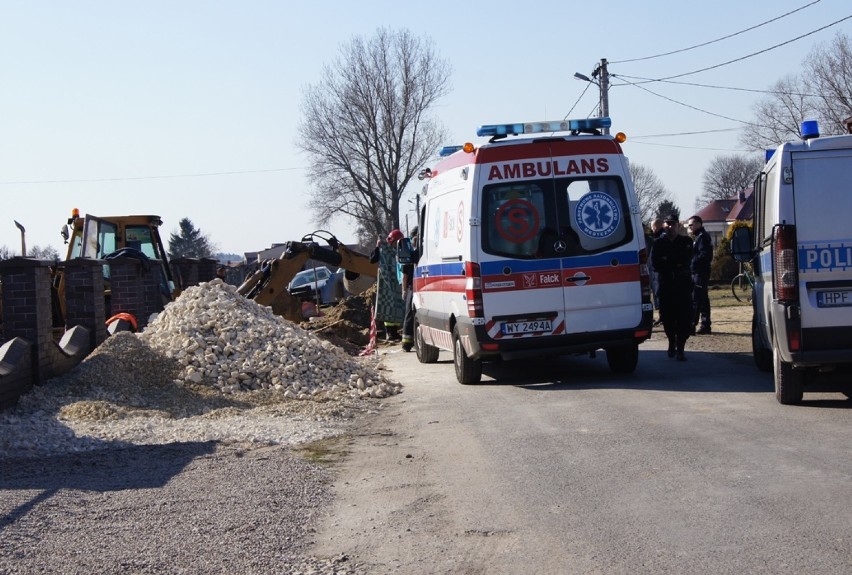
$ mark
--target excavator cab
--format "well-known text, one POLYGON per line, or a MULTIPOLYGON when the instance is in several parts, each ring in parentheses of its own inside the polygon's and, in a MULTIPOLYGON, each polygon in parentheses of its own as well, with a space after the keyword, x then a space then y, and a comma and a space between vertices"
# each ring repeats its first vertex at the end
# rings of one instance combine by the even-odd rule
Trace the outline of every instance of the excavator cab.
MULTIPOLYGON (((165 301, 170 301, 176 297, 174 279, 165 248, 159 234, 159 228, 162 224, 161 217, 154 215, 138 215, 99 217, 88 214, 80 218, 79 210, 75 208, 67 222, 62 228, 61 234, 68 246, 65 261, 77 258, 104 259, 123 250, 125 254, 149 260, 156 260, 160 262, 163 281, 161 289, 165 301)), ((59 312, 54 314, 54 323, 58 325, 64 324, 65 314, 65 278, 61 270, 56 270, 53 281, 56 296, 55 305, 59 312)), ((105 284, 104 289, 107 302, 110 295, 110 267, 104 264, 103 271, 105 284)))

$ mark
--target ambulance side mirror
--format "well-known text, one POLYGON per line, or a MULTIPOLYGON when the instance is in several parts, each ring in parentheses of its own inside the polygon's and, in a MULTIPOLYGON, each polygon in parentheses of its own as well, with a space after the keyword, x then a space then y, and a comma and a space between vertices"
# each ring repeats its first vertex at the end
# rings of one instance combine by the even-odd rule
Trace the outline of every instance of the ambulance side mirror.
POLYGON ((410 238, 404 238, 397 244, 397 259, 400 264, 408 264, 413 263, 414 257, 413 258, 414 250, 410 238))
POLYGON ((731 255, 735 261, 742 263, 748 262, 752 260, 754 256, 752 238, 752 230, 747 227, 739 227, 733 232, 730 244, 730 249, 731 255))

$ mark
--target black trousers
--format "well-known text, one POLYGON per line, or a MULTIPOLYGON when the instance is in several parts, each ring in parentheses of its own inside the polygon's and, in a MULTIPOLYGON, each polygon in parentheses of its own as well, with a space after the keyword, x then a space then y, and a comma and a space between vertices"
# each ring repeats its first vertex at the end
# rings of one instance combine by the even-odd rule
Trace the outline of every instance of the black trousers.
POLYGON ((683 351, 686 342, 691 332, 693 311, 692 298, 692 283, 688 278, 684 279, 678 278, 674 280, 661 278, 660 289, 660 315, 670 346, 675 347, 677 351, 683 351))
POLYGON ((405 313, 402 328, 402 334, 403 342, 413 342, 414 322, 414 315, 415 311, 413 305, 413 291, 410 287, 406 292, 405 303, 405 313))
POLYGON ((710 304, 708 291, 709 279, 709 274, 693 274, 693 325, 697 326, 700 322, 701 327, 709 329, 711 325, 710 312, 710 304))

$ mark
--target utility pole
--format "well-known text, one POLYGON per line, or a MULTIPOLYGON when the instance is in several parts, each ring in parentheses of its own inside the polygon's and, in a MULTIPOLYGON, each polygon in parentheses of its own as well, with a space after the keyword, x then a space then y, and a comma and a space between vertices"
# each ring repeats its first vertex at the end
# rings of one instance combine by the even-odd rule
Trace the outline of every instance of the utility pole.
MULTIPOLYGON (((598 86, 600 91, 599 102, 599 117, 609 117, 609 101, 608 97, 609 83, 609 74, 607 70, 607 61, 604 57, 592 73, 592 79, 580 73, 575 73, 574 78, 594 84, 598 86)), ((610 134, 609 128, 604 128, 604 134, 610 134)))
MULTIPOLYGON (((600 117, 609 117, 609 101, 608 97, 609 83, 609 74, 607 70, 607 60, 603 57, 600 63, 593 72, 593 77, 598 79, 598 85, 600 89, 600 117)), ((609 134, 609 128, 604 128, 604 134, 609 134)))

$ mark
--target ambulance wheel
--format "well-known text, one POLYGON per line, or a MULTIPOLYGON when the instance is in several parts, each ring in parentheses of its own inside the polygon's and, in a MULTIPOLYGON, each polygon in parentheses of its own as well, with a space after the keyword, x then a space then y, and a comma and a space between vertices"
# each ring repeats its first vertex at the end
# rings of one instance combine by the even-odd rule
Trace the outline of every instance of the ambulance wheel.
POLYGON ((468 358, 463 347, 457 325, 453 330, 453 348, 454 366, 457 379, 461 384, 470 384, 479 382, 481 380, 482 366, 482 361, 468 358))
POLYGON ((416 355, 420 363, 428 364, 429 363, 434 363, 438 360, 439 350, 437 347, 427 344, 423 340, 419 323, 415 316, 414 323, 414 346, 416 355))
POLYGON ((792 364, 782 361, 776 348, 773 353, 775 392, 776 398, 780 404, 791 405, 799 404, 803 400, 804 380, 804 371, 794 369, 792 364))
POLYGON ((611 370, 616 373, 633 373, 638 363, 638 344, 633 344, 609 348, 605 349, 608 364, 611 370))
POLYGON ((769 372, 773 370, 773 362, 772 351, 762 346, 758 331, 757 314, 755 313, 752 320, 752 343, 753 357, 756 365, 759 370, 765 372, 769 372))

